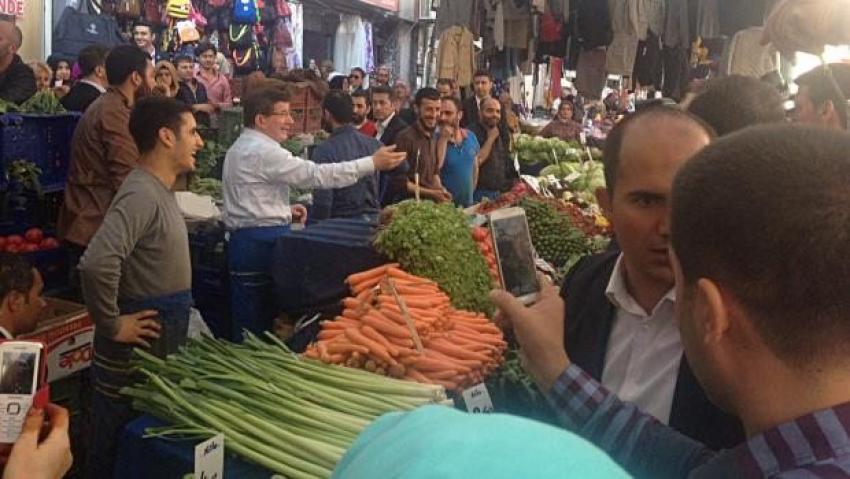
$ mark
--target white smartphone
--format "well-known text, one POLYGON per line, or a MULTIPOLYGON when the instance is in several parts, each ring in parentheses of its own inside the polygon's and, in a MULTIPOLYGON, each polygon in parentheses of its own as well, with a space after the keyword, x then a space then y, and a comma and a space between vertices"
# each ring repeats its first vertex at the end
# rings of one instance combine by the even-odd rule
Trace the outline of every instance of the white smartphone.
POLYGON ((14 443, 20 435, 24 421, 33 403, 34 398, 39 386, 39 374, 42 369, 41 365, 43 344, 35 342, 19 341, 7 341, 0 344, 0 443, 14 443))
POLYGON ((499 270, 505 290, 512 294, 525 304, 530 304, 536 301, 540 288, 537 277, 531 239, 525 212, 522 208, 513 207, 496 210, 489 215, 490 223, 499 270))

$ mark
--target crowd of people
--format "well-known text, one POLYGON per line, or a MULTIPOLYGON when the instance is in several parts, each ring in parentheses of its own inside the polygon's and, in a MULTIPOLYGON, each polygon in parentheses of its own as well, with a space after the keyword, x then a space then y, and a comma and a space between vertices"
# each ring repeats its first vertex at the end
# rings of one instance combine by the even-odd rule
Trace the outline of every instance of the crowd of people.
MULTIPOLYGON (((583 447, 572 434, 584 437, 636 477, 846 477, 850 466, 850 377, 847 368, 850 273, 838 258, 847 252, 850 127, 850 65, 826 65, 797 78, 796 110, 788 118, 778 89, 760 80, 734 76, 713 81, 684 107, 653 106, 627 116, 608 134, 603 153, 606 187, 597 191, 598 201, 612 225, 616 240, 608 252, 582 259, 569 272, 560 291, 543 278, 540 299, 528 308, 503 291, 492 293, 500 323, 516 335, 526 367, 557 412, 561 426, 571 432, 544 430, 523 421, 502 425, 493 417, 491 441, 511 441, 513 454, 493 457, 494 463, 542 456, 535 443, 513 441, 527 430, 577 449, 583 447)), ((178 177, 192 171, 203 142, 198 131, 236 101, 216 47, 202 44, 192 56, 164 59, 155 48, 151 25, 135 24, 132 45, 84 48, 76 61, 25 64, 17 54, 22 34, 12 22, 0 21, 0 99, 19 104, 37 91, 52 90, 68 110, 84 112, 71 144, 71 161, 57 233, 72 256, 73 278, 95 323, 92 414, 85 476, 112 477, 119 432, 136 414, 118 391, 133 381, 129 362, 133 347, 146 347, 161 355, 173 352, 186 340, 191 306, 191 264, 186 226, 172 191, 178 177)), ((497 95, 488 71, 474 73, 472 93, 464 99, 451 78, 412 91, 407 82, 392 82, 390 68, 379 67, 372 78, 360 67, 342 75, 325 65, 321 123, 330 135, 304 160, 282 147, 295 122, 286 81, 253 76, 237 101, 243 109, 244 130, 226 154, 223 166, 223 224, 227 230, 233 336, 270 330, 277 312, 268 269, 275 241, 295 224, 332 218, 375 218, 382 207, 413 198, 466 207, 510 190, 519 177, 510 149, 519 124, 510 95, 497 95), (290 188, 313 189, 313 207, 290 203, 290 188)), ((53 406, 33 412, 12 451, 3 477, 60 477, 70 465, 67 411, 53 406), (41 440, 38 433, 46 414, 52 431, 41 440), (42 470, 27 469, 20 461, 34 461, 42 470)), ((43 306, 41 276, 18 256, 1 255, 0 264, 0 334, 8 340, 31 331, 43 306)), ((574 141, 580 139, 579 105, 565 98, 542 135, 574 141)), ((443 420, 471 430, 488 428, 489 418, 467 422, 431 411, 426 421, 407 420, 405 431, 420 450, 428 446, 415 431, 443 420)), ((378 441, 353 447, 379 467, 381 454, 397 452, 378 441)), ((587 453, 585 458, 605 470, 620 470, 603 454, 587 453)), ((381 477, 382 472, 363 470, 368 461, 357 463, 359 477, 381 477)), ((413 471, 428 454, 412 454, 405 466, 413 471)), ((459 442, 455 454, 476 444, 459 442)))

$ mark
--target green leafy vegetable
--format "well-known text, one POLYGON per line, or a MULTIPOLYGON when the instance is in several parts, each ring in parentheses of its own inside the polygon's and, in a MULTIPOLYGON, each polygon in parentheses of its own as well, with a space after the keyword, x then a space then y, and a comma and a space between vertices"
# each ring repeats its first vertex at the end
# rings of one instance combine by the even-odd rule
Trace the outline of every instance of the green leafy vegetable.
POLYGON ((210 196, 219 201, 223 199, 222 190, 222 183, 220 180, 212 178, 195 178, 190 184, 189 189, 196 194, 210 196))
POLYGON ((488 314, 492 312, 492 305, 487 297, 492 285, 487 264, 471 236, 468 223, 462 212, 450 204, 436 204, 427 201, 419 203, 410 200, 391 207, 392 220, 377 236, 375 244, 378 251, 399 262, 405 270, 413 274, 429 278, 437 282, 443 290, 447 292, 455 308, 482 312, 488 314))
POLYGON ((35 94, 23 103, 20 107, 21 112, 26 113, 35 113, 48 114, 63 113, 67 111, 61 104, 58 98, 52 90, 43 90, 35 94))

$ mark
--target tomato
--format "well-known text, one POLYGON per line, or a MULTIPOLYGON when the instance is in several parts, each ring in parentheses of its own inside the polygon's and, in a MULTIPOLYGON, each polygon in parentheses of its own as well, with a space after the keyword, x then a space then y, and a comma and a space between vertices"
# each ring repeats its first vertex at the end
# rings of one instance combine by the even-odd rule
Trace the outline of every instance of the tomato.
POLYGON ((477 227, 473 228, 472 233, 473 238, 476 242, 480 242, 484 240, 485 240, 488 235, 488 233, 486 229, 482 227, 477 227))
POLYGON ((8 245, 9 244, 16 245, 20 245, 24 243, 24 238, 20 235, 10 235, 12 236, 8 236, 6 240, 8 245))
POLYGON ((39 250, 39 246, 38 244, 30 243, 25 243, 27 244, 23 244, 20 248, 20 252, 26 253, 35 252, 39 250))
POLYGON ((15 254, 20 252, 20 245, 16 244, 7 244, 6 247, 5 251, 9 253, 15 254))
POLYGON ((54 249, 59 247, 59 243, 57 239, 51 237, 47 237, 49 238, 46 238, 41 242, 40 247, 43 250, 54 249))
POLYGON ((5 247, 7 242, 5 236, 0 236, 0 250, 3 250, 5 247))
POLYGON ((27 242, 32 243, 37 245, 40 244, 44 237, 43 231, 39 228, 29 228, 25 233, 25 238, 27 242))

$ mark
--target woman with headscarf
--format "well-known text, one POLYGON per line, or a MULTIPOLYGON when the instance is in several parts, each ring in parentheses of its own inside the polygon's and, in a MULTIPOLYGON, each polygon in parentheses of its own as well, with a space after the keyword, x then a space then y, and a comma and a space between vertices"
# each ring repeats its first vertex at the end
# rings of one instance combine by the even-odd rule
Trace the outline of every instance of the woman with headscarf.
POLYGON ((170 61, 161 61, 156 64, 155 75, 156 85, 154 89, 155 94, 171 98, 176 97, 179 87, 179 80, 175 66, 170 61))

